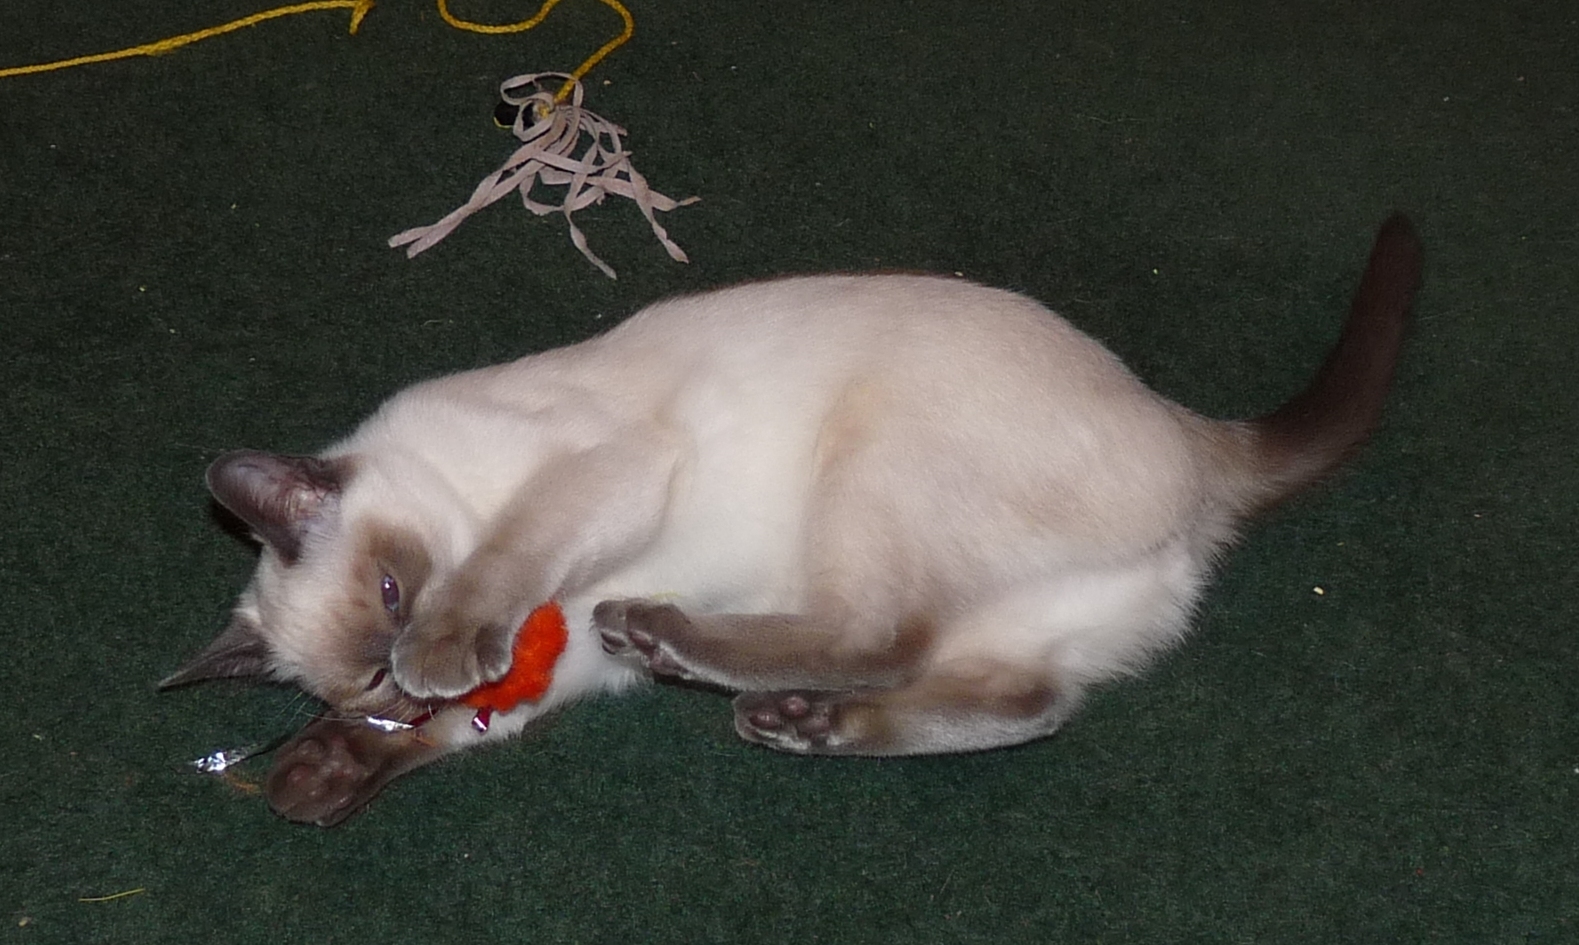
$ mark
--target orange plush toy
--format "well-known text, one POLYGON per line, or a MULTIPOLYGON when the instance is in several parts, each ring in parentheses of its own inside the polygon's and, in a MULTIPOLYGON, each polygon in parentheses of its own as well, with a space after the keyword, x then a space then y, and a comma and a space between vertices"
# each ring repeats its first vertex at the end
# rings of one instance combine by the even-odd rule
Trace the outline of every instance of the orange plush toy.
POLYGON ((514 642, 512 663, 507 674, 499 680, 485 684, 460 697, 460 702, 478 710, 471 724, 479 733, 486 732, 494 712, 507 712, 523 702, 534 702, 542 698, 552 682, 554 667, 568 644, 568 630, 562 609, 556 602, 551 601, 534 609, 525 620, 514 642))

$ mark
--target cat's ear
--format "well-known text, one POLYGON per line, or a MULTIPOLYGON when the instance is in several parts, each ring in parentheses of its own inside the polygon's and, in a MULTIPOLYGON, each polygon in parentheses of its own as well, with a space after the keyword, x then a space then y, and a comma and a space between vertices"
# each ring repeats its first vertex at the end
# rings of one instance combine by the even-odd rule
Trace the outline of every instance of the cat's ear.
POLYGON ((224 454, 209 467, 205 479, 214 499, 250 526, 258 537, 277 552, 286 564, 293 563, 300 553, 303 538, 308 528, 331 510, 352 470, 349 459, 324 460, 314 457, 241 450, 224 454))
POLYGON ((238 614, 221 634, 202 651, 179 670, 162 680, 157 686, 162 689, 210 679, 257 676, 266 674, 269 667, 269 651, 265 640, 250 620, 238 614))

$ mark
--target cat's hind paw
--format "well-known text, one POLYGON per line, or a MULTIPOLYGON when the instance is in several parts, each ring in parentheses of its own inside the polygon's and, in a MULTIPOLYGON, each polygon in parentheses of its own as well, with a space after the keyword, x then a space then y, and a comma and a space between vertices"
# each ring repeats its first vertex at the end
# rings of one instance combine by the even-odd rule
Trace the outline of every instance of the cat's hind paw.
POLYGON ((689 618, 675 606, 641 599, 604 600, 593 609, 593 620, 605 653, 635 661, 654 674, 682 679, 695 678, 674 645, 674 640, 684 634, 691 626, 689 618))
POLYGON ((738 695, 733 702, 736 732, 745 740, 787 752, 809 754, 838 753, 847 748, 840 732, 842 704, 849 694, 843 693, 798 690, 779 692, 748 692, 738 695))

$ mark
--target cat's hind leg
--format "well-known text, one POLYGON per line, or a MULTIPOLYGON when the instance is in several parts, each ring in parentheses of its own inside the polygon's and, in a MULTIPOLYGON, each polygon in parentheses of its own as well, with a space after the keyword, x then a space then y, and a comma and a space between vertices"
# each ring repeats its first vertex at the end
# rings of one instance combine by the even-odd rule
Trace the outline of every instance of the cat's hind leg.
POLYGON ((734 700, 736 732, 744 739, 783 751, 806 754, 903 755, 964 752, 1017 744, 1051 734, 1074 712, 1081 692, 1029 667, 984 658, 936 666, 906 685, 888 690, 743 692, 734 700))
POLYGON ((602 607, 604 624, 612 614, 622 617, 624 632, 603 629, 605 649, 639 653, 655 672, 716 683, 741 691, 735 702, 736 728, 744 738, 786 751, 806 753, 893 755, 967 751, 1020 743, 1050 734, 1071 716, 1088 685, 1137 670, 1183 635, 1205 568, 1181 541, 1134 559, 1101 567, 1057 571, 935 625, 915 621, 915 636, 875 634, 859 622, 821 623, 803 618, 733 616, 688 618, 672 606, 620 602, 602 607))
POLYGON ((934 664, 932 630, 919 620, 884 634, 860 632, 812 617, 785 615, 715 615, 690 617, 673 605, 641 600, 602 602, 593 615, 606 651, 638 660, 656 675, 710 684, 742 692, 734 700, 736 730, 743 738, 784 751, 820 754, 900 755, 967 751, 1019 743, 1052 733, 1075 708, 1079 689, 1053 679, 1041 660, 965 655, 934 664))
POLYGON ((932 627, 923 619, 904 620, 896 626, 867 625, 832 612, 807 614, 723 614, 691 616, 671 604, 639 599, 602 601, 594 610, 593 621, 607 653, 633 659, 655 675, 704 683, 738 691, 808 687, 830 688, 885 687, 900 685, 915 675, 931 649, 932 627))

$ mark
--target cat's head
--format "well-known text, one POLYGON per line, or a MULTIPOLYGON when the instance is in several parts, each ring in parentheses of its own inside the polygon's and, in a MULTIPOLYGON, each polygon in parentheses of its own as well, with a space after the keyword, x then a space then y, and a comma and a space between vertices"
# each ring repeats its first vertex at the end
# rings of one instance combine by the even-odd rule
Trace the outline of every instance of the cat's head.
POLYGON ((207 471, 207 485, 218 503, 242 520, 263 545, 257 571, 236 605, 229 625, 209 646, 160 684, 164 687, 223 677, 261 677, 297 685, 344 713, 412 717, 422 709, 400 693, 387 673, 391 648, 428 587, 453 564, 455 540, 444 529, 448 516, 422 513, 421 504, 410 501, 412 492, 433 493, 411 483, 411 473, 352 453, 324 458, 239 451, 221 456, 207 471))

